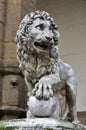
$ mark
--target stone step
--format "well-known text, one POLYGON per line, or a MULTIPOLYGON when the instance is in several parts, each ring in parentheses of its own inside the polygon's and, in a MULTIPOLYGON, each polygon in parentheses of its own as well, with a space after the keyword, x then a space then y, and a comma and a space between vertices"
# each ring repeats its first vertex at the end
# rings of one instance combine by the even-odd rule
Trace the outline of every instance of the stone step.
POLYGON ((27 119, 16 119, 10 120, 0 121, 0 130, 86 130, 86 126, 81 124, 74 124, 70 122, 59 120, 51 118, 31 118, 27 119))

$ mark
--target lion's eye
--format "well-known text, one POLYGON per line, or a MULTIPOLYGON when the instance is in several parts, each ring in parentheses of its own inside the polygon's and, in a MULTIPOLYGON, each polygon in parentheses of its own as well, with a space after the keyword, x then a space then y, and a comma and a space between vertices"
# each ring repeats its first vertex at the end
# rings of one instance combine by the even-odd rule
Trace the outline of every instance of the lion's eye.
POLYGON ((44 26, 45 28, 44 24, 40 24, 35 27, 40 30, 44 30, 44 26))

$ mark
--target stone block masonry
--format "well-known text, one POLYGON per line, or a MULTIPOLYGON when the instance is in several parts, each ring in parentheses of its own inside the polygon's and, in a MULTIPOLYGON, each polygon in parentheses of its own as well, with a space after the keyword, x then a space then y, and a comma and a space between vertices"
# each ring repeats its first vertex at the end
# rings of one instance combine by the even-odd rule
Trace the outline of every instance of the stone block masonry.
POLYGON ((27 12, 29 12, 36 9, 35 8, 36 0, 0 0, 0 120, 8 119, 19 118, 25 117, 26 105, 26 87, 24 87, 25 85, 24 80, 21 73, 18 68, 18 63, 16 59, 16 49, 14 41, 15 41, 15 34, 21 20, 27 12))

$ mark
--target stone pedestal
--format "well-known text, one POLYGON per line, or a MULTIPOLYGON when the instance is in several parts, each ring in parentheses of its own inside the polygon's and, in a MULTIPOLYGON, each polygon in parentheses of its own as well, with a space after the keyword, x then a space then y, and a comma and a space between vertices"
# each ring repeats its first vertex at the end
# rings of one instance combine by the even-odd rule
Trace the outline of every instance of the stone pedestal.
POLYGON ((0 130, 9 130, 7 129, 12 130, 86 130, 86 126, 82 125, 83 124, 80 124, 76 125, 78 124, 73 124, 69 122, 63 121, 58 121, 57 119, 49 118, 32 118, 28 119, 24 119, 5 121, 1 121, 0 124, 0 130))

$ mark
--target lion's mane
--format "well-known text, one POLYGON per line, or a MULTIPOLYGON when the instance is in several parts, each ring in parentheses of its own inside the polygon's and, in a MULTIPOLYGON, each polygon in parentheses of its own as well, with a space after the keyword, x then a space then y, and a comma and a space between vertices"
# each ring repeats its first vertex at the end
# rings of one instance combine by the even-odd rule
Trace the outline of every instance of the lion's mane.
MULTIPOLYGON (((34 11, 36 12, 32 12, 28 14, 27 14, 21 22, 18 30, 16 36, 15 40, 17 44, 17 56, 19 63, 19 67, 23 73, 25 75, 28 71, 29 74, 33 72, 29 72, 30 71, 27 66, 29 66, 28 63, 29 65, 28 61, 29 63, 28 59, 31 52, 30 47, 31 42, 32 42, 29 34, 30 30, 30 26, 34 23, 33 22, 36 18, 40 18, 44 20, 46 20, 50 22, 52 31, 54 35, 53 40, 54 38, 54 45, 55 47, 58 43, 58 39, 59 35, 57 26, 54 22, 53 18, 51 17, 50 16, 47 12, 43 11, 34 11)), ((58 53, 56 48, 52 49, 52 55, 55 57, 53 58, 57 57, 58 54, 56 53, 58 53)))

